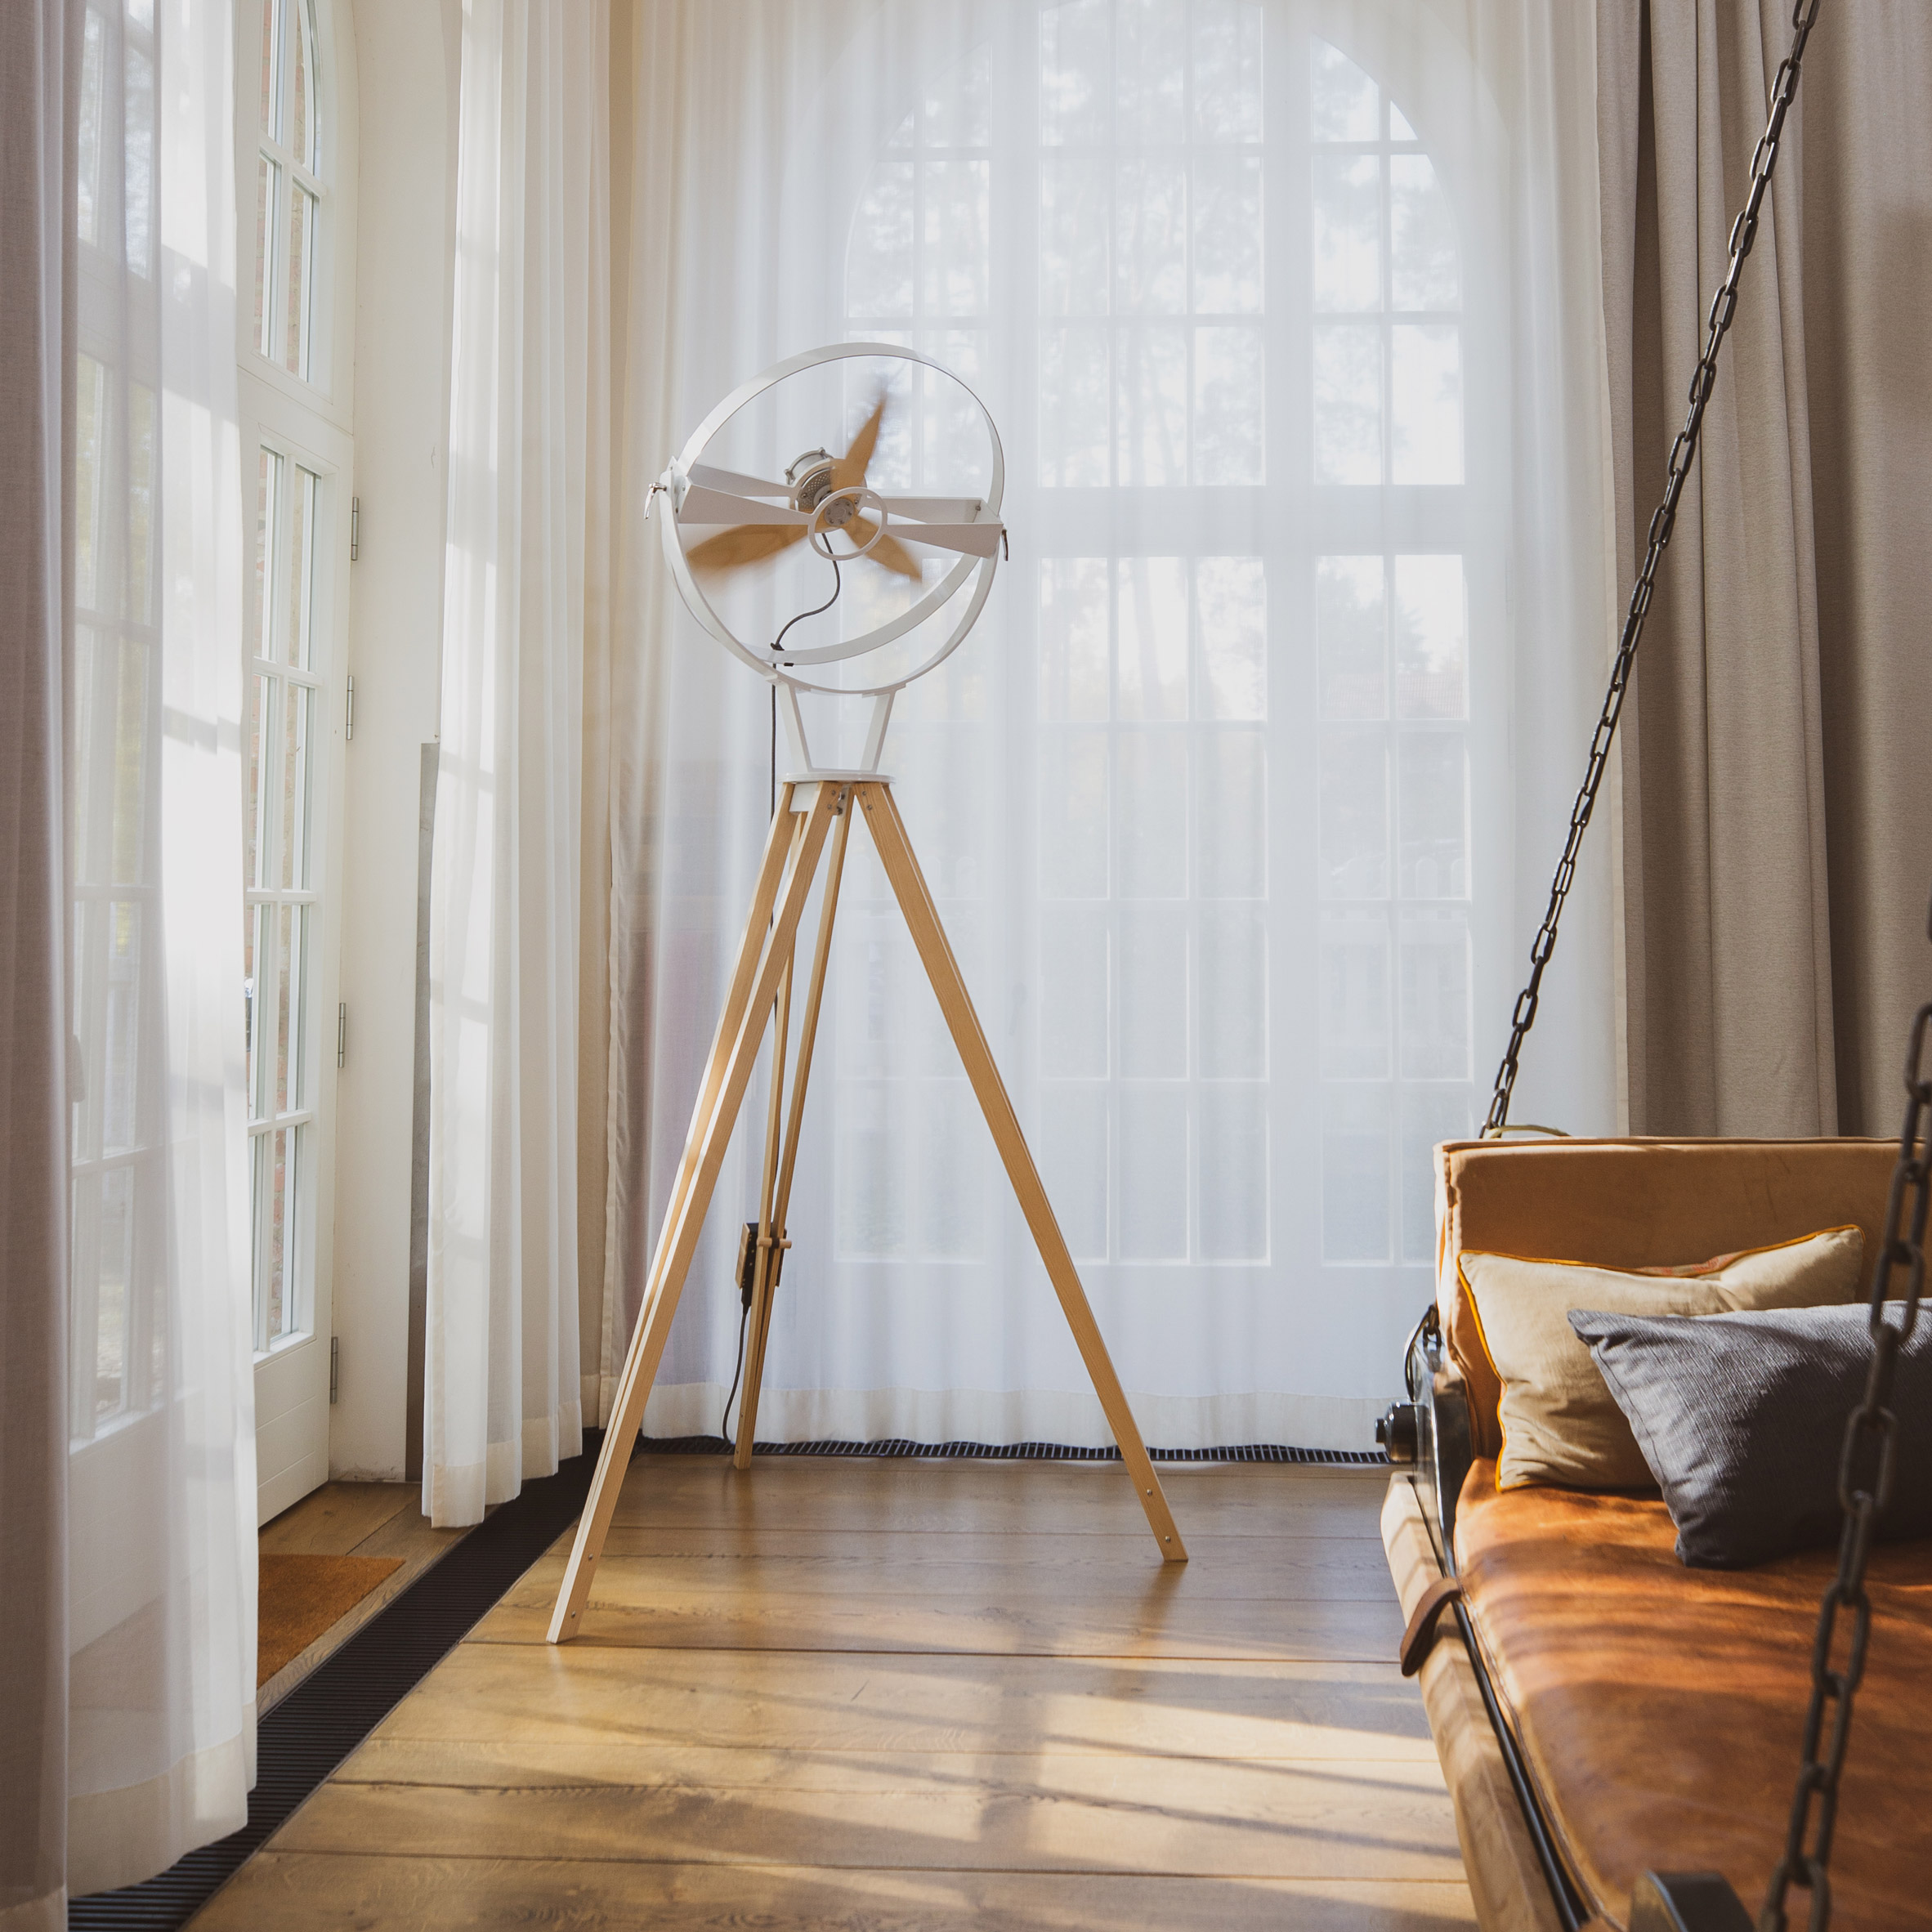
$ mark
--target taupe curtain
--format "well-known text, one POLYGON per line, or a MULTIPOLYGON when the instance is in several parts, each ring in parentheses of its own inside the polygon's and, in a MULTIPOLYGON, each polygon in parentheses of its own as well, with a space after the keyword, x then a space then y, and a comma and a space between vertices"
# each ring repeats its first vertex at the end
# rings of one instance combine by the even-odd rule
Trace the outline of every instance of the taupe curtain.
POLYGON ((70 369, 74 354, 73 136, 81 8, 66 0, 0 7, 0 1091, 8 1098, 0 1162, 0 1929, 55 1928, 65 1923, 67 1665, 65 1056, 62 690, 65 615, 71 597, 70 369))
MULTIPOLYGON (((1745 288, 1625 718, 1621 773, 1630 1123, 1636 1133, 1796 1134, 1895 1132, 1903 1030, 1932 975, 1923 935, 1932 839, 1924 776, 1932 743, 1932 642, 1925 628, 1932 566, 1931 156, 1922 132, 1932 88, 1932 11, 1912 0, 1828 0, 1809 48, 1799 104, 1745 288)), ((1619 561, 1628 583, 1661 481, 1776 69, 1790 42, 1790 0, 1600 0, 1599 138, 1619 561)))

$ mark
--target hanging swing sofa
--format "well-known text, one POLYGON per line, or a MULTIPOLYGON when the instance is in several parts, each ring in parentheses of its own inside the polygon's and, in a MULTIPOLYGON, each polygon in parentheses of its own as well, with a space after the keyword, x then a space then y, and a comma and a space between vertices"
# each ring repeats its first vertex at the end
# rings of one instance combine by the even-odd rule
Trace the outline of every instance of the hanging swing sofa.
POLYGON ((1400 1664, 1420 1679, 1481 1924, 1511 1931, 1782 1932, 1800 1890, 1811 1930, 1932 1926, 1932 1332, 1917 1323, 1932 1185, 1932 1003, 1913 1022, 1906 1067, 1909 1103, 1900 1140, 1504 1141, 1517 1071, 1602 780, 1821 0, 1793 0, 1791 51, 1779 68, 1659 507, 1652 518, 1585 769, 1480 1139, 1437 1149, 1438 1294, 1404 1352, 1408 1401, 1392 1407, 1380 1431, 1396 1466, 1383 1516, 1384 1540, 1406 1619, 1400 1664))
MULTIPOLYGON (((1687 1568, 1675 1554, 1673 1524, 1660 1496, 1532 1487, 1498 1490, 1499 1392, 1458 1265, 1465 1252, 1564 1258, 1621 1270, 1656 1269, 1855 1223, 1868 1258, 1881 1241, 1898 1143, 1880 1140, 1487 1142, 1452 1143, 1437 1150, 1438 1288, 1434 1323, 1412 1342, 1408 1367, 1416 1427, 1399 1430, 1382 1528, 1433 1735, 1450 1783, 1469 1883, 1485 1928, 1625 1927, 1644 1872, 1718 1872, 1755 1905, 1783 1853, 1820 1596, 1836 1567, 1836 1550, 1820 1548, 1742 1571, 1687 1568)), ((1875 1548, 1867 1581, 1875 1609, 1870 1656, 1840 1796, 1832 1875, 1836 1924, 1846 1928, 1932 1925, 1932 1541, 1875 1548)))

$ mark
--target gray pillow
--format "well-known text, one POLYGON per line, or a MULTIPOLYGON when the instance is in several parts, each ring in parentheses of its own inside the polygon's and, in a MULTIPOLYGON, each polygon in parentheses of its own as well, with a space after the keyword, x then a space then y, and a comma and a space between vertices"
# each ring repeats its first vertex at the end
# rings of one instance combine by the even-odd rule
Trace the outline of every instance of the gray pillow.
MULTIPOLYGON (((1568 1314, 1632 1429, 1678 1529, 1677 1554, 1688 1566, 1737 1568, 1837 1541, 1840 1522, 1836 1479, 1848 1414, 1863 1395, 1872 1354, 1867 1306, 1846 1305, 1654 1318, 1579 1310, 1568 1314)), ((1877 1532, 1881 1541, 1932 1535, 1932 1311, 1925 1313, 1900 1355, 1892 1402, 1898 1435, 1893 1501, 1877 1532)))

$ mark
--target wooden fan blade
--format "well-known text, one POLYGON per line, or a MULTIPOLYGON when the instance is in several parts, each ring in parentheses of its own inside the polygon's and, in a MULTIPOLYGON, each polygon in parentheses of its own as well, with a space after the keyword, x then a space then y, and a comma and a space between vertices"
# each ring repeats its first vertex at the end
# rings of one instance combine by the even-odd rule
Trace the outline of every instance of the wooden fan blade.
MULTIPOLYGON (((918 580, 923 576, 919 565, 895 538, 888 534, 883 536, 865 554, 865 560, 874 561, 900 575, 918 580)), ((856 515, 844 528, 854 543, 861 546, 870 542, 877 526, 870 519, 856 515)))
POLYGON ((691 548, 686 559, 695 570, 709 574, 721 572, 769 558, 803 539, 805 533, 802 527, 758 525, 730 528, 691 548))
POLYGON ((865 481, 867 469, 877 441, 887 402, 886 396, 882 393, 870 417, 854 438, 844 457, 834 462, 834 488, 839 489, 856 487, 865 481))

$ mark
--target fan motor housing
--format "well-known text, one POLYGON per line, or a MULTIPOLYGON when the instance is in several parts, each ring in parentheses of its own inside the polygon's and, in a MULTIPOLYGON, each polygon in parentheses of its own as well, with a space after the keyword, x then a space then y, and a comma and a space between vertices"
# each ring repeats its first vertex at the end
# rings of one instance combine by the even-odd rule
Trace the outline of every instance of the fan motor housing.
MULTIPOLYGON (((830 454, 821 449, 801 454, 787 468, 785 474, 796 508, 808 513, 814 512, 834 487, 834 463, 830 454)), ((856 512, 856 504, 848 498, 834 504, 826 512, 823 521, 830 528, 842 528, 856 512)))

